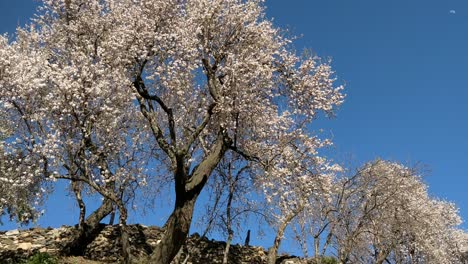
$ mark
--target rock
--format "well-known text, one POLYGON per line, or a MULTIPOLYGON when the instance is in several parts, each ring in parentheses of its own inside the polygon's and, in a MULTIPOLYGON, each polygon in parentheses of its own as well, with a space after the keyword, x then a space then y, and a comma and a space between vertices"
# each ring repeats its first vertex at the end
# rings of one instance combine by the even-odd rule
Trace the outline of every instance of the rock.
POLYGON ((19 243, 17 246, 18 249, 29 250, 33 247, 32 243, 28 242, 23 242, 25 243, 19 243))
POLYGON ((55 229, 51 230, 48 232, 51 237, 55 238, 59 238, 61 233, 62 233, 62 230, 60 229, 55 229))
POLYGON ((20 234, 19 230, 17 229, 9 231, 8 231, 4 234, 7 236, 15 236, 20 234))
POLYGON ((6 238, 5 238, 1 240, 1 244, 8 245, 13 245, 15 244, 13 240, 6 238))
MULTIPOLYGON (((63 226, 57 229, 46 229, 36 228, 24 231, 12 230, 4 233, 0 233, 0 264, 4 259, 13 260, 6 263, 21 263, 16 260, 25 259, 36 252, 44 252, 54 255, 62 255, 60 250, 64 244, 66 244, 76 230, 72 227, 63 226)), ((180 253, 180 259, 184 260, 188 257, 187 263, 198 264, 213 263, 222 263, 224 250, 226 243, 222 241, 210 240, 195 234, 188 238, 180 253)), ((97 238, 86 247, 84 258, 109 263, 121 262, 120 226, 105 226, 97 238)), ((131 225, 128 228, 129 238, 131 242, 130 250, 133 256, 137 258, 143 258, 149 255, 162 237, 162 229, 153 226, 131 225)), ((259 247, 235 245, 233 244, 230 249, 229 258, 229 263, 236 264, 262 264, 266 263, 267 257, 267 253, 263 248, 259 247)), ((283 256, 278 260, 285 264, 293 264, 302 263, 300 259, 288 256, 283 256)))

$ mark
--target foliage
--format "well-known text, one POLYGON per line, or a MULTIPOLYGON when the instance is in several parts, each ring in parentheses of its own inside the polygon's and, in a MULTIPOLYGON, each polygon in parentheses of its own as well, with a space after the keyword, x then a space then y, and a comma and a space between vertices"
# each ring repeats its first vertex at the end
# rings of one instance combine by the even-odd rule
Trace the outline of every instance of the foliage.
POLYGON ((332 257, 326 256, 322 257, 321 257, 316 264, 337 264, 339 263, 337 259, 332 257))
POLYGON ((52 256, 47 253, 44 253, 38 252, 25 261, 24 264, 58 264, 58 259, 52 256))

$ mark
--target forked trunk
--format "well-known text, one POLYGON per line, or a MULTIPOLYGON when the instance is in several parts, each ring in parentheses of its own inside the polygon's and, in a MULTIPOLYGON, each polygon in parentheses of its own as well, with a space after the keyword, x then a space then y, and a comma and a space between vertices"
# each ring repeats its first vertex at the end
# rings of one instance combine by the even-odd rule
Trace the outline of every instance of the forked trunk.
POLYGON ((109 199, 104 199, 104 200, 100 207, 87 217, 82 227, 78 229, 78 231, 61 250, 63 254, 77 256, 83 255, 84 252, 88 244, 92 242, 102 229, 104 227, 100 223, 101 220, 111 213, 113 208, 112 203, 109 199))
POLYGON ((384 250, 380 251, 377 255, 376 262, 374 263, 379 264, 383 264, 386 259, 387 259, 388 255, 387 250, 384 250))
POLYGON ((163 236, 157 245, 150 257, 150 264, 170 264, 184 243, 189 233, 192 220, 195 203, 198 196, 204 187, 209 177, 225 153, 230 142, 225 139, 224 134, 220 131, 217 141, 212 148, 210 153, 195 167, 190 175, 188 175, 189 168, 185 166, 185 155, 177 155, 175 164, 176 169, 174 174, 176 199, 174 209, 164 227, 164 232, 163 236))
POLYGON ((283 237, 285 231, 287 227, 296 216, 303 210, 303 206, 301 206, 295 210, 291 212, 283 219, 278 227, 277 233, 274 242, 273 246, 269 248, 268 253, 268 264, 275 264, 276 262, 277 257, 277 253, 283 237))

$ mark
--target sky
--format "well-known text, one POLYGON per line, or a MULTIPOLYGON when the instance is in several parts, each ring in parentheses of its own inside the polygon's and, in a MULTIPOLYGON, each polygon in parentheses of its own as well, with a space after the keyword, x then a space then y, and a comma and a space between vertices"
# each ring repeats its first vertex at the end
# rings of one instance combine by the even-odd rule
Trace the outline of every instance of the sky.
POLYGON ((266 0, 267 12, 277 25, 288 28, 291 33, 302 37, 296 43, 297 50, 310 48, 320 56, 332 58, 338 81, 346 85, 347 98, 334 119, 317 121, 317 128, 323 128, 333 134, 334 150, 337 159, 350 156, 361 163, 377 157, 421 165, 426 169, 425 180, 429 185, 429 190, 432 195, 455 202, 460 207, 463 218, 468 220, 468 31, 468 0, 395 0, 391 1, 369 0, 286 1, 266 0))
MULTIPOLYGON (((272 18, 275 25, 288 30, 288 34, 300 37, 295 43, 296 51, 301 52, 307 48, 324 58, 331 58, 339 83, 345 84, 346 100, 333 119, 318 119, 312 129, 322 129, 333 138, 334 146, 329 155, 337 161, 350 159, 359 164, 379 157, 419 165, 425 168, 424 178, 432 195, 454 202, 459 206, 462 219, 468 219, 468 0, 394 0, 390 1, 376 0, 266 0, 267 17, 272 18)), ((16 26, 25 24, 34 12, 37 2, 32 0, 0 0, 0 34, 6 32, 13 33, 16 26)), ((76 223, 78 212, 71 198, 60 193, 50 197, 46 205, 47 215, 38 222, 43 226, 57 226, 76 223)), ((0 229, 10 229, 16 225, 5 224, 0 229)), ((145 217, 132 219, 141 222, 149 221, 145 217)), ((466 222, 463 227, 468 229, 466 222)))

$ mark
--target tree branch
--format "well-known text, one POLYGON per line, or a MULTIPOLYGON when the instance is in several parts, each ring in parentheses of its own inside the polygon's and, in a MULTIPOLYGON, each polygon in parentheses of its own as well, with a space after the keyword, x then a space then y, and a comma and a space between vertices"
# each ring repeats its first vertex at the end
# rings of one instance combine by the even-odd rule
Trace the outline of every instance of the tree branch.
POLYGON ((218 134, 217 139, 215 145, 211 149, 210 154, 208 154, 192 172, 191 176, 185 184, 185 191, 188 192, 193 190, 201 184, 206 181, 211 173, 216 167, 228 149, 229 145, 231 145, 230 139, 221 131, 218 134))
POLYGON ((160 97, 156 95, 151 95, 149 94, 145 84, 141 76, 142 73, 140 69, 140 71, 135 78, 135 80, 133 83, 134 86, 139 95, 146 100, 156 101, 167 115, 169 127, 169 131, 172 144, 175 148, 176 144, 176 141, 175 124, 173 112, 172 108, 168 107, 160 97))
POLYGON ((191 131, 192 133, 189 138, 185 145, 182 149, 182 153, 186 154, 189 151, 190 147, 194 142, 200 135, 204 128, 206 127, 210 120, 213 113, 213 110, 217 103, 213 103, 208 106, 207 112, 201 124, 193 130, 191 131))
POLYGON ((139 103, 141 111, 143 115, 148 121, 153 134, 157 142, 159 147, 174 161, 175 159, 175 154, 173 149, 166 141, 164 137, 164 135, 157 121, 156 120, 155 113, 150 111, 143 101, 143 99, 138 93, 137 95, 137 99, 139 103))

